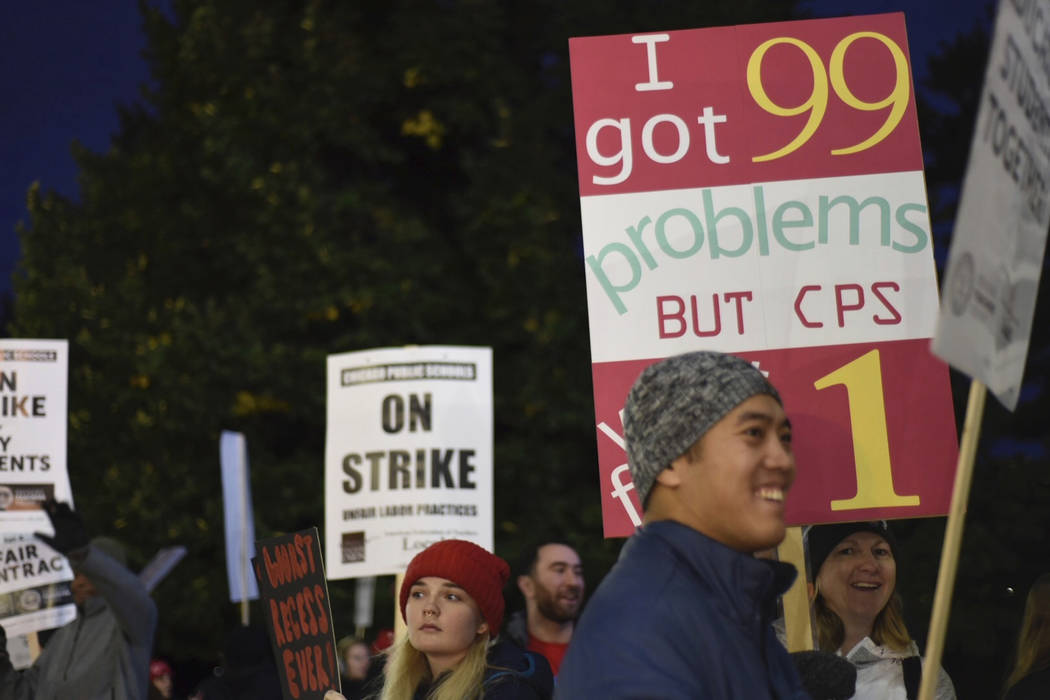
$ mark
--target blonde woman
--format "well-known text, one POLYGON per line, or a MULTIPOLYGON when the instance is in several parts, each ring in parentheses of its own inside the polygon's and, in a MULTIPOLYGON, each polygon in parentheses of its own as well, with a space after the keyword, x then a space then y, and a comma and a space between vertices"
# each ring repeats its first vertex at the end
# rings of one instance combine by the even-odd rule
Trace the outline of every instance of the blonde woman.
POLYGON ((1043 574, 1035 581, 1028 593, 1023 619, 1019 635, 1016 662, 1006 683, 1006 693, 1003 700, 1028 700, 1034 698, 1042 699, 1050 696, 1050 574, 1043 574))
POLYGON ((400 593, 400 607, 408 632, 389 650, 380 700, 545 700, 552 695, 553 681, 548 663, 542 656, 522 650, 512 643, 497 640, 504 613, 503 587, 509 576, 509 567, 504 560, 469 542, 458 540, 445 540, 432 545, 415 556, 408 567, 400 593))
MULTIPOLYGON (((896 541, 885 521, 813 526, 807 531, 806 538, 811 570, 814 574, 813 608, 818 647, 822 650, 840 654, 857 668, 855 700, 910 700, 917 697, 922 662, 917 646, 910 636, 903 619, 901 599, 896 590, 897 566, 895 555, 896 541)), ((952 700, 956 697, 950 678, 941 668, 934 698, 938 700, 952 700)))

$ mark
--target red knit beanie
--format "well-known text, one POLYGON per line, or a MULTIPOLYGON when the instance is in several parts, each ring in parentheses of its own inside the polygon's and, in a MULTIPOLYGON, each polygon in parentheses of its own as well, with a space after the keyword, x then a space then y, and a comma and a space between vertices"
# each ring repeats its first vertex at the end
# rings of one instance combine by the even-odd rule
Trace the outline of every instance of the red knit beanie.
POLYGON ((151 681, 166 675, 172 675, 172 670, 169 664, 163 660, 159 659, 153 659, 150 664, 149 668, 151 681))
POLYGON ((405 574, 399 598, 402 617, 407 621, 406 606, 412 585, 421 578, 432 576, 446 579, 455 583, 466 591, 477 604, 489 627, 489 635, 495 636, 502 625, 505 605, 502 590, 510 575, 509 566, 505 560, 468 541, 450 539, 440 541, 424 549, 411 560, 405 574))

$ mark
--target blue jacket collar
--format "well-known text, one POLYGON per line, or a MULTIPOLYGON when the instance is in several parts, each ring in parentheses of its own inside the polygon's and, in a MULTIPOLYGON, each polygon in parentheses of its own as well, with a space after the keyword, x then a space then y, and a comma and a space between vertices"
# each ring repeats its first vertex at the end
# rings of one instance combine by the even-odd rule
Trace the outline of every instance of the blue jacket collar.
POLYGON ((766 621, 774 617, 776 597, 788 591, 797 576, 797 569, 791 564, 756 558, 752 555, 739 552, 690 527, 675 521, 666 520, 649 523, 638 529, 626 546, 630 546, 635 537, 655 537, 665 542, 688 568, 692 569, 697 577, 708 583, 716 594, 730 607, 741 622, 747 622, 758 618, 766 621))

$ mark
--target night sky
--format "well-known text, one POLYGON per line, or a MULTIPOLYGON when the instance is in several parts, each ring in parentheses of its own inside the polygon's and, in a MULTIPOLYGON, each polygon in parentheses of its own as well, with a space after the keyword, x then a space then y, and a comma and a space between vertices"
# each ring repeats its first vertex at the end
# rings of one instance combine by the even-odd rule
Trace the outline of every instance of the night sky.
MULTIPOLYGON (((0 111, 0 290, 10 289, 10 278, 21 251, 14 226, 27 218, 25 194, 32 181, 39 181, 43 190, 54 190, 74 198, 78 196, 77 171, 69 148, 75 139, 93 151, 105 151, 119 126, 116 105, 136 102, 150 75, 141 54, 145 41, 135 0, 50 0, 40 3, 11 1, 0 4, 0 51, 4 52, 0 76, 4 103, 0 111)), ((985 18, 988 0, 808 0, 807 5, 819 16, 905 11, 916 83, 925 75, 925 55, 985 18)))
POLYGON ((117 104, 138 101, 140 85, 148 81, 148 70, 140 54, 145 42, 135 0, 49 0, 41 3, 17 2, 0 3, 0 50, 5 54, 0 66, 0 85, 4 85, 0 145, 0 289, 10 289, 10 277, 21 252, 15 226, 19 220, 27 220, 26 192, 33 181, 39 181, 43 190, 53 189, 72 197, 77 196, 76 167, 70 151, 74 139, 96 152, 108 149, 110 135, 118 129, 117 104))

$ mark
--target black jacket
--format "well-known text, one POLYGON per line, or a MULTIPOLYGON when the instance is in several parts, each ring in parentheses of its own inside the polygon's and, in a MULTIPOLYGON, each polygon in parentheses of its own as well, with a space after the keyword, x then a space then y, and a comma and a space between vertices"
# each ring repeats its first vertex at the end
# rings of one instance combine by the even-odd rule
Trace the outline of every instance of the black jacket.
POLYGON ((527 649, 529 641, 529 637, 526 614, 525 610, 520 610, 513 613, 505 622, 502 629, 501 636, 512 641, 523 649, 527 649))
MULTIPOLYGON (((553 677, 548 663, 545 658, 536 653, 522 650, 513 643, 505 640, 499 640, 489 649, 487 661, 488 665, 483 683, 483 700, 550 700, 553 692, 553 677)), ((415 700, 425 700, 430 688, 421 686, 414 695, 415 700)))

